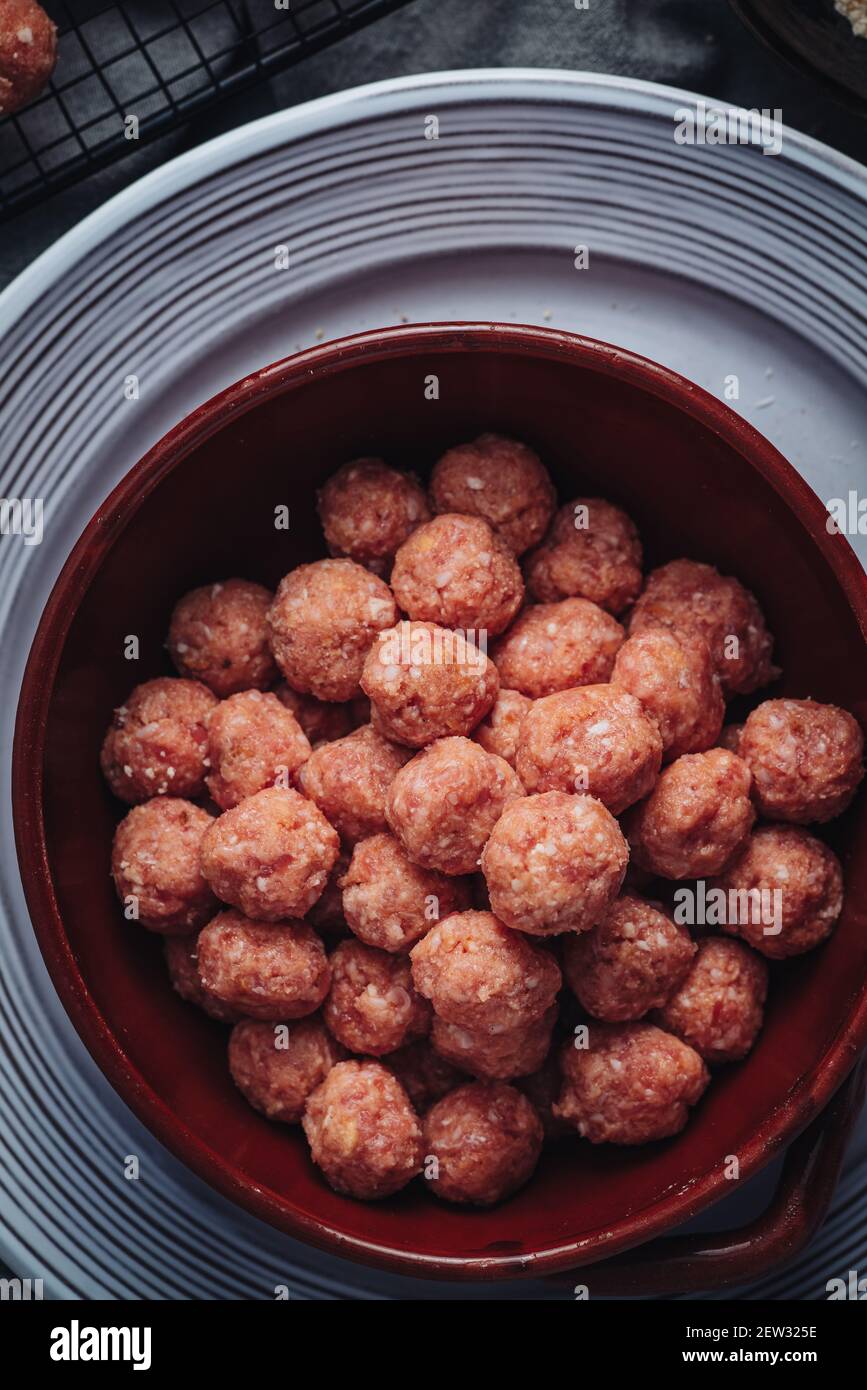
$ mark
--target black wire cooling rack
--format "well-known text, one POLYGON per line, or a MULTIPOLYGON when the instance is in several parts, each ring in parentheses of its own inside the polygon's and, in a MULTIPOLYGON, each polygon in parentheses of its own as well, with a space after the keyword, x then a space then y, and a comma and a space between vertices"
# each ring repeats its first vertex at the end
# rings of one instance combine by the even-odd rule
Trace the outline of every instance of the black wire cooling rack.
POLYGON ((42 0, 58 29, 58 59, 53 79, 41 97, 17 113, 0 119, 0 221, 179 126, 238 90, 291 65, 409 2, 405 0, 209 0, 129 0, 109 5, 102 0, 42 0))

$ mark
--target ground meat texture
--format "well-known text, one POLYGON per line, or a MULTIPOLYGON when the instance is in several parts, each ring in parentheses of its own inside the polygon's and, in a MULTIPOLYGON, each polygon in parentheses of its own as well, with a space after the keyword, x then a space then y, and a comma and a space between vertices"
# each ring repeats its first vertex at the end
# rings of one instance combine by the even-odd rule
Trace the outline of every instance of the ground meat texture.
MULTIPOLYGON (((273 692, 280 701, 294 716, 312 746, 338 739, 352 732, 357 725, 354 715, 353 702, 341 703, 328 703, 311 696, 301 695, 282 681, 273 692)), ((360 720, 362 724, 370 720, 360 720)))
POLYGON ((639 1145, 676 1135, 687 1123, 689 1107, 697 1103, 710 1081, 708 1070, 697 1052, 681 1040, 646 1022, 595 1024, 590 1027, 588 1047, 576 1047, 574 1040, 566 1044, 561 1055, 562 1089, 553 1111, 593 1144, 639 1145))
POLYGON ((531 1177, 541 1153, 544 1135, 541 1122, 529 1100, 516 1089, 501 1082, 474 1082, 453 1090, 430 1109, 424 1119, 425 1176, 432 1194, 446 1201, 488 1207, 512 1194, 531 1177))
POLYGON ((272 1120, 288 1124, 300 1124, 309 1095, 324 1081, 333 1066, 344 1058, 345 1053, 330 1034, 317 1014, 285 1025, 249 1020, 238 1023, 231 1033, 228 1052, 230 1072, 235 1083, 251 1106, 272 1120))
POLYGON ((330 986, 330 971, 322 941, 307 923, 297 920, 274 924, 254 921, 233 910, 220 912, 201 932, 197 944, 199 976, 205 990, 242 1015, 262 1020, 284 1022, 311 1014, 322 1004, 330 986))
POLYGON ((211 815, 191 802, 178 798, 161 798, 132 808, 116 828, 112 850, 112 873, 118 895, 122 901, 135 898, 138 922, 155 932, 185 934, 204 924, 216 909, 216 900, 200 869, 200 851, 203 835, 213 822, 211 815))
POLYGON ((339 836, 315 805, 291 789, 270 788, 255 794, 214 820, 202 840, 201 871, 218 897, 256 920, 273 921, 305 914, 321 896, 339 854, 339 836))
POLYGON ((380 736, 369 724, 343 738, 321 746, 314 751, 301 770, 299 780, 302 790, 320 809, 338 832, 347 846, 386 828, 385 804, 387 795, 397 773, 412 756, 411 752, 380 736))
POLYGON ((853 798, 864 771, 863 763, 864 737, 855 717, 839 707, 810 700, 776 699, 761 703, 746 719, 739 745, 739 755, 747 762, 753 777, 753 794, 759 813, 766 818, 802 824, 827 822, 845 810, 853 798))
POLYGON ((432 1045, 440 1055, 458 1069, 480 1079, 507 1080, 534 1072, 541 1066, 549 1050, 552 1032, 559 1013, 555 1003, 542 1017, 502 1032, 471 1031, 434 1016, 431 1037, 432 1045))
POLYGON ((318 495, 318 509, 330 555, 347 557, 380 575, 386 574, 395 553, 418 525, 430 519, 430 512, 424 490, 415 478, 386 466, 380 458, 362 458, 343 466, 328 481, 318 495))
POLYGON ((750 797, 751 778, 748 766, 739 756, 718 748, 702 753, 683 756, 665 768, 650 796, 630 813, 627 823, 628 840, 637 866, 668 879, 678 880, 718 873, 745 842, 756 816, 750 797))
POLYGON ((515 1085, 529 1100, 540 1119, 546 1141, 553 1141, 572 1133, 571 1128, 566 1122, 554 1115, 553 1106, 559 1095, 561 1087, 561 1077, 556 1048, 550 1053, 541 1067, 529 1075, 517 1078, 515 1085))
POLYGON ((489 433, 481 436, 471 443, 459 445, 447 451, 436 463, 430 481, 431 499, 436 513, 457 513, 482 517, 516 555, 520 555, 542 537, 553 513, 556 502, 556 493, 547 471, 534 451, 522 443, 489 433))
POLYGON ((661 906, 624 893, 595 928, 586 934, 568 937, 564 944, 562 963, 565 979, 583 1008, 596 1018, 611 1023, 633 1021, 664 1004, 689 971, 696 949, 687 931, 667 916, 661 906))
POLYGON ((333 1067, 323 1083, 310 1095, 302 1122, 314 1163, 320 1168, 330 1185, 337 1191, 366 1201, 384 1198, 403 1188, 421 1170, 423 1150, 420 1122, 403 1087, 391 1071, 378 1062, 343 1061, 333 1067))
POLYGON ((768 970, 763 958, 737 941, 719 938, 709 938, 702 941, 685 978, 654 1019, 660 1027, 682 1039, 710 1064, 719 1064, 743 1059, 751 1049, 761 1029, 768 981, 768 970))
POLYGON ((397 552, 390 582, 399 607, 412 619, 437 623, 442 626, 494 635, 504 631, 522 605, 525 587, 519 566, 508 546, 479 517, 444 514, 419 527, 397 552))
POLYGON ((726 866, 725 872, 708 886, 726 892, 727 911, 723 929, 740 937, 769 959, 781 959, 811 950, 830 935, 842 911, 844 895, 843 876, 839 860, 830 848, 803 828, 785 825, 763 825, 756 829, 739 855, 726 866))
POLYGON ((167 936, 164 940, 164 956, 172 986, 182 999, 194 1005, 218 1022, 233 1024, 242 1017, 239 1011, 225 1004, 203 986, 198 969, 198 955, 197 950, 198 932, 182 936, 167 936))
POLYGON ((525 558, 525 573, 528 590, 537 601, 548 603, 571 597, 583 597, 614 614, 619 614, 638 597, 642 586, 642 546, 635 526, 625 512, 610 503, 598 498, 579 498, 567 503, 558 510, 548 533, 540 545, 525 558))
POLYGON ((491 654, 503 686, 515 689, 532 699, 577 686, 607 682, 610 678, 616 655, 625 635, 621 625, 600 607, 582 598, 570 598, 557 603, 532 605, 523 611, 506 634, 492 645, 491 654))
POLYGON ((210 768, 205 782, 215 803, 224 811, 259 791, 276 783, 285 787, 294 782, 298 772, 311 753, 310 744, 294 715, 272 694, 248 689, 220 702, 207 718, 210 768))
POLYGON ((417 990, 430 1000, 437 1016, 473 1032, 501 1032, 527 1025, 542 1017, 554 1002, 561 984, 560 970, 552 953, 510 930, 490 912, 468 911, 454 914, 436 926, 411 950, 413 980, 417 990))
POLYGON ((450 735, 468 735, 493 706, 500 684, 495 666, 485 653, 462 635, 431 623, 403 622, 382 635, 367 657, 362 676, 362 687, 371 700, 371 723, 383 736, 416 749, 436 739, 450 735))
POLYGON ((352 1052, 378 1056, 392 1052, 408 1043, 427 1035, 430 1027, 430 1007, 413 986, 409 960, 384 952, 350 939, 340 943, 330 957, 332 984, 324 1009, 324 1018, 331 1033, 352 1052))
POLYGON ((612 685, 591 685, 553 694, 536 701, 523 721, 515 770, 528 793, 556 790, 573 793, 587 792, 599 800, 616 816, 650 792, 658 777, 662 760, 662 741, 656 722, 633 695, 612 685))
POLYGON ((135 688, 124 705, 115 710, 113 720, 102 745, 100 761, 103 773, 113 793, 128 804, 135 804, 156 796, 193 797, 203 794, 208 752, 207 718, 217 702, 212 693, 200 682, 170 678, 156 678, 135 688))
POLYGON ((466 1081, 466 1077, 436 1052, 428 1039, 421 1039, 387 1055, 384 1062, 402 1084, 417 1112, 421 1115, 436 1101, 459 1085, 466 1081))
POLYGON ((307 912, 306 919, 322 935, 334 937, 344 937, 349 935, 349 929, 344 918, 341 881, 349 866, 351 856, 347 850, 341 850, 334 867, 331 872, 323 892, 315 904, 307 912))
POLYGON ((516 690, 501 689, 490 712, 477 727, 473 737, 485 750, 502 758, 514 768, 523 720, 534 702, 516 690))
POLYGON ((421 867, 449 875, 467 875, 477 870, 483 848, 504 809, 524 793, 514 769, 467 738, 443 738, 413 758, 395 777, 386 800, 386 814, 390 827, 408 857, 421 867))
POLYGON ((726 696, 749 693, 772 681, 779 673, 772 663, 773 641, 755 597, 734 578, 724 576, 711 566, 681 558, 652 572, 631 614, 629 625, 630 635, 660 625, 675 629, 688 638, 701 637, 706 642, 726 696))
POLYGON ((390 590, 382 580, 349 559, 328 559, 297 567, 282 579, 268 614, 271 648, 289 687, 324 701, 349 701, 359 695, 359 682, 366 657, 379 632, 394 625, 398 613, 390 590))
POLYGON ((732 723, 724 726, 717 741, 717 746, 727 749, 729 751, 739 755, 740 743, 740 739, 744 728, 744 724, 738 723, 732 723))
POLYGON ((200 680, 221 698, 249 689, 264 689, 276 679, 277 669, 269 646, 267 616, 273 596, 269 590, 258 584, 236 578, 198 588, 185 595, 176 605, 171 617, 167 645, 172 660, 180 675, 200 680))
POLYGON ((0 10, 0 117, 10 114, 36 99, 47 85, 56 65, 57 30, 41 5, 32 0, 4 0, 0 10))
POLYGON ((616 820, 602 804, 593 797, 552 791, 526 797, 509 805, 494 828, 482 856, 482 868, 488 888, 492 910, 509 928, 539 936, 589 930, 602 918, 620 891, 628 860, 628 848, 616 820))
POLYGON ((637 698, 657 724, 662 738, 664 761, 668 762, 686 753, 705 751, 717 743, 723 723, 725 708, 721 687, 706 642, 698 639, 685 639, 670 629, 659 627, 644 630, 628 638, 617 654, 611 679, 612 683, 637 698))
POLYGON ((390 952, 408 951, 437 921, 471 906, 473 896, 470 881, 424 869, 410 860, 398 840, 390 834, 384 832, 365 839, 355 846, 350 864, 342 879, 343 908, 346 921, 354 935, 368 945, 390 952))

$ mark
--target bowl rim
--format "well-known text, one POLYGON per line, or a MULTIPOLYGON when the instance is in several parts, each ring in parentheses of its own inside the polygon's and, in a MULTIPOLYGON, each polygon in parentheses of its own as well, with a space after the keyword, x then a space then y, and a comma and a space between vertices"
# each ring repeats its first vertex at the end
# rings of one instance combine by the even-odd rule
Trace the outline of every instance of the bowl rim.
MULTIPOLYGON (((45 733, 60 657, 75 612, 109 549, 147 496, 186 457, 233 418, 270 399, 302 387, 311 376, 331 375, 364 362, 382 361, 423 347, 434 352, 504 351, 594 368, 655 395, 711 429, 756 468, 805 528, 832 571, 865 639, 867 635, 867 578, 845 536, 827 532, 828 513, 812 489, 766 438, 724 403, 679 374, 632 351, 563 330, 510 323, 449 322, 399 326, 361 332, 293 354, 242 378, 195 408, 129 469, 86 525, 59 574, 44 608, 26 663, 16 716, 12 762, 13 822, 22 883, 34 931, 51 978, 66 1011, 92 1057, 126 1104, 172 1153, 224 1195, 290 1236, 333 1254, 401 1274, 464 1280, 524 1277, 588 1265, 641 1244, 696 1215, 725 1194, 724 1173, 709 1172, 630 1214, 617 1224, 531 1252, 464 1256, 430 1255, 347 1234, 298 1211, 247 1179, 196 1136, 156 1093, 128 1057, 101 1014, 78 968, 60 913, 49 866, 43 811, 45 733)), ((740 1152, 742 1178, 757 1173, 821 1111, 849 1073, 867 1039, 867 984, 864 980, 857 1002, 839 1027, 811 1077, 805 1076, 784 1096, 740 1152)))

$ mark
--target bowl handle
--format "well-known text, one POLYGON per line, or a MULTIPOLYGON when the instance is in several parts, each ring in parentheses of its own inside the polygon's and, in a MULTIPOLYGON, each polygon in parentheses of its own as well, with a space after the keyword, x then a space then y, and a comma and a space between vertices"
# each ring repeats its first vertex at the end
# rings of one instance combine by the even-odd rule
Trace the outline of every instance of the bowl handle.
POLYGON ((623 1254, 565 1274, 550 1276, 551 1282, 573 1286, 583 1282, 593 1295, 663 1295, 703 1291, 754 1281, 795 1257, 813 1236, 826 1215, 838 1179, 846 1144, 864 1100, 867 1065, 867 1055, 863 1056, 828 1105, 788 1149, 774 1196, 764 1213, 736 1231, 660 1237, 623 1254))

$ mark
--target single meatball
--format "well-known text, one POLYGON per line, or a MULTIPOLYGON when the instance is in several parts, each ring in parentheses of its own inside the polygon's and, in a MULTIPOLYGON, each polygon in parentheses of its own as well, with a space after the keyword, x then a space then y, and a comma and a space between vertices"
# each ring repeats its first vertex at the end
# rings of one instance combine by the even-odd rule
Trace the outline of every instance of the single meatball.
POLYGON ((350 846, 360 839, 386 829, 385 801, 396 774, 412 756, 410 751, 382 737, 368 724, 348 735, 316 749, 301 770, 299 780, 302 790, 321 810, 338 832, 344 843, 350 846))
POLYGON ((365 945, 359 941, 351 939, 340 942, 330 957, 332 984, 323 1012, 326 1024, 335 1038, 352 1052, 378 1056, 392 1052, 410 1042, 427 1035, 430 1027, 430 1005, 414 990, 409 960, 365 945))
POLYGON ((723 724, 725 705, 720 684, 706 643, 697 637, 687 640, 671 629, 660 627, 645 629, 628 638, 617 654, 611 679, 612 683, 635 696, 658 725, 662 739, 664 761, 668 762, 686 753, 706 751, 717 743, 723 724))
POLYGON ((350 853, 342 848, 323 892, 315 904, 308 911, 305 918, 320 934, 330 937, 347 937, 350 933, 343 912, 341 880, 348 869, 350 861, 350 853))
POLYGON ((684 755, 665 768, 650 796, 630 813, 626 832, 637 866, 665 878, 678 880, 718 873, 746 841, 756 816, 750 798, 751 779, 748 766, 736 755, 718 748, 702 753, 684 755))
POLYGON ((523 720, 534 702, 516 690, 501 689, 490 712, 476 728, 473 737, 486 751, 502 758, 514 768, 523 720))
POLYGON ((506 762, 466 738, 443 738, 415 756, 395 777, 386 800, 386 814, 389 825, 409 858, 421 867, 449 875, 466 875, 477 870, 484 846, 505 807, 524 794, 516 773, 506 762))
POLYGON ((205 832, 214 821, 208 812, 186 800, 165 797, 133 807, 117 827, 113 840, 111 866, 116 889, 121 900, 135 898, 137 907, 137 920, 149 930, 169 934, 186 934, 205 923, 216 909, 216 901, 200 870, 200 847, 205 832))
POLYGON ((533 699, 573 687, 606 682, 610 679, 616 654, 626 635, 620 624, 600 607, 582 598, 570 598, 558 603, 533 605, 523 611, 506 634, 493 644, 491 654, 503 686, 515 689, 533 699))
POLYGON ((391 952, 407 951, 439 920, 471 906, 473 897, 469 879, 451 877, 421 867, 410 860, 398 840, 389 833, 372 835, 356 845, 348 868, 342 879, 343 907, 346 921, 354 934, 367 945, 391 952))
POLYGON ((233 1027, 229 1042, 229 1069, 235 1083, 251 1106, 272 1120, 288 1124, 300 1124, 309 1096, 325 1079, 333 1066, 344 1058, 345 1052, 332 1038, 318 1015, 282 1025, 247 1019, 233 1027))
POLYGON ((322 942, 306 922, 295 920, 275 924, 253 921, 232 909, 218 914, 200 933, 197 945, 199 975, 204 989, 241 1014, 258 1019, 282 1022, 310 1015, 322 1004, 330 986, 330 970, 322 942))
POLYGON ((182 999, 194 1005, 218 1022, 232 1024, 238 1021, 242 1016, 239 1011, 225 1004, 217 997, 205 989, 200 977, 198 967, 198 932, 182 936, 166 936, 163 943, 165 960, 172 986, 182 999))
POLYGON ((773 641, 755 597, 734 578, 723 576, 711 566, 680 558, 650 573, 644 591, 636 603, 629 620, 629 635, 660 625, 675 629, 688 638, 701 637, 706 642, 726 696, 749 693, 772 681, 780 673, 772 664, 773 641))
POLYGON ((432 1026, 431 1041, 437 1052, 455 1067, 480 1079, 507 1080, 532 1073, 541 1066, 550 1048, 552 1032, 558 1016, 558 1007, 554 1003, 542 1017, 502 1032, 471 1031, 434 1016, 432 1026))
POLYGON ((282 681, 273 692, 283 705, 293 714, 313 748, 320 743, 333 741, 351 733, 358 723, 370 722, 368 718, 357 722, 354 718, 353 702, 341 703, 329 703, 298 693, 282 681))
POLYGON ((685 928, 677 924, 657 905, 630 894, 623 894, 612 906, 606 915, 592 931, 579 936, 571 936, 565 941, 562 961, 564 976, 583 1008, 594 1017, 612 1023, 638 1020, 652 1009, 661 1007, 686 976, 697 948, 685 928))
POLYGON ((525 573, 528 590, 538 602, 549 603, 572 597, 585 598, 614 614, 619 614, 638 597, 642 586, 642 547, 636 527, 624 511, 599 498, 577 498, 558 509, 548 533, 540 545, 525 558, 525 573))
POLYGON ((611 684, 583 686, 538 699, 523 721, 516 765, 518 775, 528 793, 556 790, 573 793, 587 792, 599 800, 616 816, 650 792, 657 779, 662 761, 662 742, 657 724, 635 697, 611 684))
POLYGON ((617 822, 601 802, 590 796, 551 791, 526 797, 509 805, 495 826, 482 855, 482 868, 489 892, 492 911, 511 928, 534 935, 548 935, 589 930, 603 917, 621 889, 628 859, 628 848, 617 822))
POLYGON ((745 725, 741 723, 731 723, 724 726, 715 745, 724 748, 731 752, 739 755, 740 743, 740 739, 745 725))
POLYGON ((784 825, 758 826, 741 851, 710 886, 726 892, 727 909, 724 930, 739 936, 769 959, 781 959, 811 950, 830 935, 842 911, 844 894, 843 875, 839 860, 830 848, 802 828, 784 825))
POLYGON ((469 734, 493 706, 499 687, 498 672, 483 650, 458 633, 429 623, 404 622, 383 634, 366 659, 361 684, 371 701, 373 726, 385 737, 414 748, 422 747, 440 737, 469 734))
POLYGON ((646 1022, 593 1025, 589 1029, 589 1046, 582 1048, 567 1042, 561 1056, 563 1083, 559 1101, 554 1104, 554 1115, 570 1123, 580 1135, 595 1144, 637 1145, 673 1136, 686 1125, 689 1107, 697 1103, 710 1081, 708 1070, 697 1052, 681 1040, 646 1022))
POLYGON ((467 1079, 465 1075, 457 1070, 434 1050, 428 1039, 421 1039, 386 1055, 385 1064, 397 1077, 403 1086, 417 1112, 421 1115, 436 1101, 467 1079))
POLYGON ((208 754, 207 718, 217 702, 213 694, 200 682, 168 678, 157 678, 136 687, 123 705, 114 711, 114 718, 103 742, 100 759, 102 771, 113 793, 128 804, 135 804, 156 796, 193 797, 203 794, 208 754))
POLYGON ((259 791, 276 784, 285 787, 294 781, 298 772, 311 753, 310 744, 295 717, 273 694, 248 689, 221 701, 208 717, 210 771, 205 782, 215 803, 225 811, 259 791))
POLYGON ((855 717, 838 707, 809 700, 779 699, 766 701, 749 714, 742 732, 738 752, 748 765, 753 776, 753 794, 759 813, 766 818, 800 824, 828 822, 849 806, 864 772, 863 761, 864 737, 855 717))
POLYGON ((36 99, 48 84, 56 65, 57 28, 37 0, 4 0, 0 10, 0 117, 8 115, 36 99))
POLYGON ((216 819, 203 837, 201 851, 202 873, 218 897, 259 921, 274 921, 305 914, 321 896, 339 853, 338 835, 315 805, 291 789, 268 788, 250 797, 216 819))
POLYGON ((530 1178, 541 1154, 543 1139, 542 1124, 532 1105, 518 1090, 501 1082, 477 1082, 458 1087, 438 1101, 424 1116, 425 1177, 429 1180, 429 1190, 439 1198, 456 1203, 489 1206, 512 1194, 530 1178))
POLYGON ((554 511, 556 494, 549 476, 536 453, 524 444, 487 432, 472 442, 452 447, 435 463, 430 482, 431 499, 436 513, 457 513, 481 517, 494 530, 516 555, 520 555, 542 537, 554 511))
POLYGON ((391 591, 383 581, 349 559, 328 559, 300 566, 282 578, 268 615, 271 646, 279 668, 291 688, 324 701, 349 701, 359 695, 359 682, 366 657, 379 632, 394 625, 398 614, 391 591))
POLYGON ((525 599, 522 574, 510 548, 478 517, 444 513, 418 528, 401 547, 396 556, 390 582, 399 607, 412 619, 492 635, 505 631, 525 599))
POLYGON ((327 482, 318 495, 318 509, 330 555, 346 556, 381 576, 386 573, 396 552, 418 525, 430 519, 430 512, 424 490, 415 478, 387 467, 381 459, 362 458, 343 466, 327 482))
POLYGON ((768 969, 762 958, 737 941, 708 937, 699 944, 697 953, 684 979, 654 1018, 660 1027, 682 1039, 711 1065, 740 1060, 750 1051, 761 1029, 768 982, 768 969))
POLYGON ((166 647, 180 675, 200 680, 221 698, 250 689, 263 690, 276 679, 277 669, 269 646, 267 616, 273 596, 269 590, 258 584, 236 578, 198 588, 185 595, 173 609, 166 647))
POLYGON ((334 1190, 366 1201, 390 1196, 405 1186, 421 1169, 423 1152, 421 1126, 403 1087, 391 1071, 376 1061, 340 1061, 308 1099, 302 1123, 314 1161, 334 1190))
POLYGON ((481 911, 457 912, 436 926, 411 950, 412 976, 416 989, 430 1000, 438 1017, 474 1032, 501 1032, 527 1025, 543 1016, 553 1003, 561 985, 560 970, 552 953, 510 930, 491 913, 481 911))

